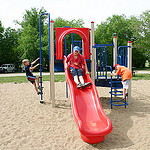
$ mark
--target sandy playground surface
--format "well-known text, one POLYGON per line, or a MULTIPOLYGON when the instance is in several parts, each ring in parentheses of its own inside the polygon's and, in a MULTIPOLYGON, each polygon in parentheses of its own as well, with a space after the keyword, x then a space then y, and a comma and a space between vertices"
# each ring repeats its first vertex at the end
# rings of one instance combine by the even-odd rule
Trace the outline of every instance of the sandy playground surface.
POLYGON ((128 149, 133 150, 150 150, 150 81, 138 80, 140 81, 132 81, 132 102, 126 109, 123 107, 115 107, 111 111, 109 101, 110 99, 109 88, 97 87, 98 91, 104 111, 109 118, 111 119, 113 127, 113 131, 108 135, 106 136, 104 141, 100 143, 91 145, 91 144, 84 143, 80 137, 80 134, 76 125, 74 121, 71 108, 70 99, 65 99, 65 82, 61 82, 55 83, 56 93, 56 108, 53 108, 49 99, 49 82, 44 82, 44 96, 45 104, 39 104, 40 96, 36 95, 33 85, 29 83, 16 84, 12 83, 8 83, 0 84, 0 103, 1 101, 0 110, 0 150, 111 150, 109 149, 118 150, 124 150, 128 149))

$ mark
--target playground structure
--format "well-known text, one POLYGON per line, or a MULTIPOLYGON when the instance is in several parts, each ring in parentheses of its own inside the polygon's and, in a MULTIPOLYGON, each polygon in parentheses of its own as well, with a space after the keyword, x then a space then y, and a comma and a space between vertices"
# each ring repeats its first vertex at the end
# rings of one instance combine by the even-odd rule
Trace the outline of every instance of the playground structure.
MULTIPOLYGON (((131 62, 132 54, 132 44, 130 41, 128 47, 127 45, 128 55, 126 52, 126 56, 121 52, 117 55, 117 39, 115 36, 113 44, 109 45, 105 44, 101 45, 99 44, 95 45, 94 34, 94 22, 91 22, 91 28, 90 51, 89 48, 89 28, 56 28, 56 59, 63 59, 63 40, 67 34, 71 33, 75 33, 81 36, 83 43, 83 52, 85 59, 91 59, 91 79, 89 75, 84 75, 84 80, 92 83, 92 87, 81 90, 77 89, 72 77, 68 70, 65 71, 66 79, 69 86, 71 99, 72 107, 74 118, 81 134, 81 138, 88 143, 98 143, 104 140, 105 136, 110 133, 112 129, 112 125, 110 120, 105 114, 102 108, 97 91, 95 86, 95 82, 102 79, 99 78, 104 77, 106 82, 108 80, 107 73, 107 68, 111 67, 111 71, 112 70, 111 66, 107 66, 107 46, 113 46, 114 51, 113 52, 113 65, 119 62, 122 66, 125 59, 125 63, 131 71, 132 67, 132 60, 131 62), (103 55, 105 49, 105 62, 106 60, 105 67, 103 61, 103 75, 99 72, 98 67, 98 60, 97 62, 98 54, 98 48, 101 48, 103 55), (105 74, 104 72, 105 69, 105 74)), ((54 22, 50 20, 50 14, 45 14, 40 15, 47 15, 49 16, 49 55, 50 77, 50 98, 52 101, 52 107, 55 108, 55 95, 54 72, 54 22)), ((41 32, 40 35, 40 83, 42 87, 42 78, 41 45, 41 32)), ((112 83, 112 76, 111 79, 111 105, 117 106, 123 106, 119 104, 115 105, 112 99, 113 92, 112 91, 113 88, 112 83)), ((128 95, 128 102, 130 101, 131 95, 131 81, 130 83, 130 87, 128 95)), ((42 91, 41 93, 41 103, 43 103, 42 91)), ((40 24, 40 18, 38 23, 40 24)), ((126 106, 127 103, 123 104, 126 106)), ((41 27, 39 24, 39 29, 41 27)), ((65 64, 65 57, 64 62, 65 64)), ((104 54, 103 57, 104 59, 104 54)))
MULTIPOLYGON (((69 42, 67 45, 67 34, 64 39, 65 39, 64 44, 65 45, 64 50, 65 50, 64 55, 67 56, 69 54, 68 51, 70 48, 70 52, 73 52, 73 46, 79 46, 80 48, 80 53, 82 53, 82 46, 83 48, 82 42, 83 44, 82 40, 74 40, 74 33, 70 33, 71 35, 71 46, 69 42)), ((54 56, 54 71, 58 71, 59 72, 64 71, 64 68, 63 59, 56 59, 56 41, 58 40, 54 41, 54 51, 55 55, 54 56)), ((58 29, 53 29, 57 31, 56 34, 60 34, 59 33, 62 28, 57 28, 58 29)), ((90 71, 90 65, 88 61, 87 62, 88 68, 90 71)), ((72 28, 69 26, 65 26, 63 28, 72 28)))

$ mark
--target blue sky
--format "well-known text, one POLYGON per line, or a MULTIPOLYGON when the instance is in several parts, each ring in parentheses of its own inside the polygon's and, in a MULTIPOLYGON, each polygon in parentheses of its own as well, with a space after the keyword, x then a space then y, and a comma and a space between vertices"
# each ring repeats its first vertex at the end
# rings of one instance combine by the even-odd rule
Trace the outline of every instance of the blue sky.
POLYGON ((119 15, 124 14, 128 17, 132 16, 130 15, 138 16, 143 12, 146 10, 150 9, 150 0, 0 0, 0 20, 5 28, 9 27, 13 28, 17 28, 12 20, 16 20, 21 21, 24 14, 25 14, 25 10, 30 10, 32 6, 33 7, 39 8, 43 7, 51 14, 51 18, 56 19, 54 18, 60 17, 67 20, 78 19, 83 19, 85 23, 85 27, 91 28, 90 27, 90 22, 93 21, 95 22, 95 25, 100 23, 115 14, 119 15))

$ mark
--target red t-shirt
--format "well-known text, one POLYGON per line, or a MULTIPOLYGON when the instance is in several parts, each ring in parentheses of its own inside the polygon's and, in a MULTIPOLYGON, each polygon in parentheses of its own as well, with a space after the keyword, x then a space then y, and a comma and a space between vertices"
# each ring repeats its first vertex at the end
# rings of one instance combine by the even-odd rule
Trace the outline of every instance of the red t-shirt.
POLYGON ((117 70, 117 74, 120 75, 121 75, 122 79, 122 81, 124 81, 128 79, 131 79, 132 77, 132 72, 127 68, 123 66, 119 66, 117 70))
POLYGON ((83 66, 85 64, 85 60, 83 56, 80 54, 78 54, 77 58, 75 58, 74 53, 72 53, 68 55, 66 61, 66 63, 70 62, 70 66, 76 69, 82 68, 82 64, 83 66))

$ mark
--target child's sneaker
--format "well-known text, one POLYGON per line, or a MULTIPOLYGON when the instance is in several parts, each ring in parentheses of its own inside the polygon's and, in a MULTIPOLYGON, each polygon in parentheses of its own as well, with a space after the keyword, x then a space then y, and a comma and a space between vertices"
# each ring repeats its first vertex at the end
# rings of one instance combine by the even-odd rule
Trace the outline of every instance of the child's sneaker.
POLYGON ((40 86, 37 88, 41 91, 43 88, 40 86))
POLYGON ((122 97, 121 102, 125 103, 126 101, 124 97, 123 99, 122 97))
POLYGON ((77 85, 77 88, 81 88, 82 86, 81 82, 80 84, 79 82, 77 85))
POLYGON ((38 95, 42 93, 40 92, 37 93, 38 95))
POLYGON ((91 84, 91 82, 86 82, 88 83, 84 83, 85 88, 86 87, 89 87, 91 84))
MULTIPOLYGON (((41 91, 40 91, 36 94, 40 95, 41 93, 41 91)), ((43 92, 42 93, 43 95, 43 92)))
POLYGON ((82 84, 82 89, 83 89, 90 86, 91 84, 91 82, 87 82, 87 83, 82 84))

